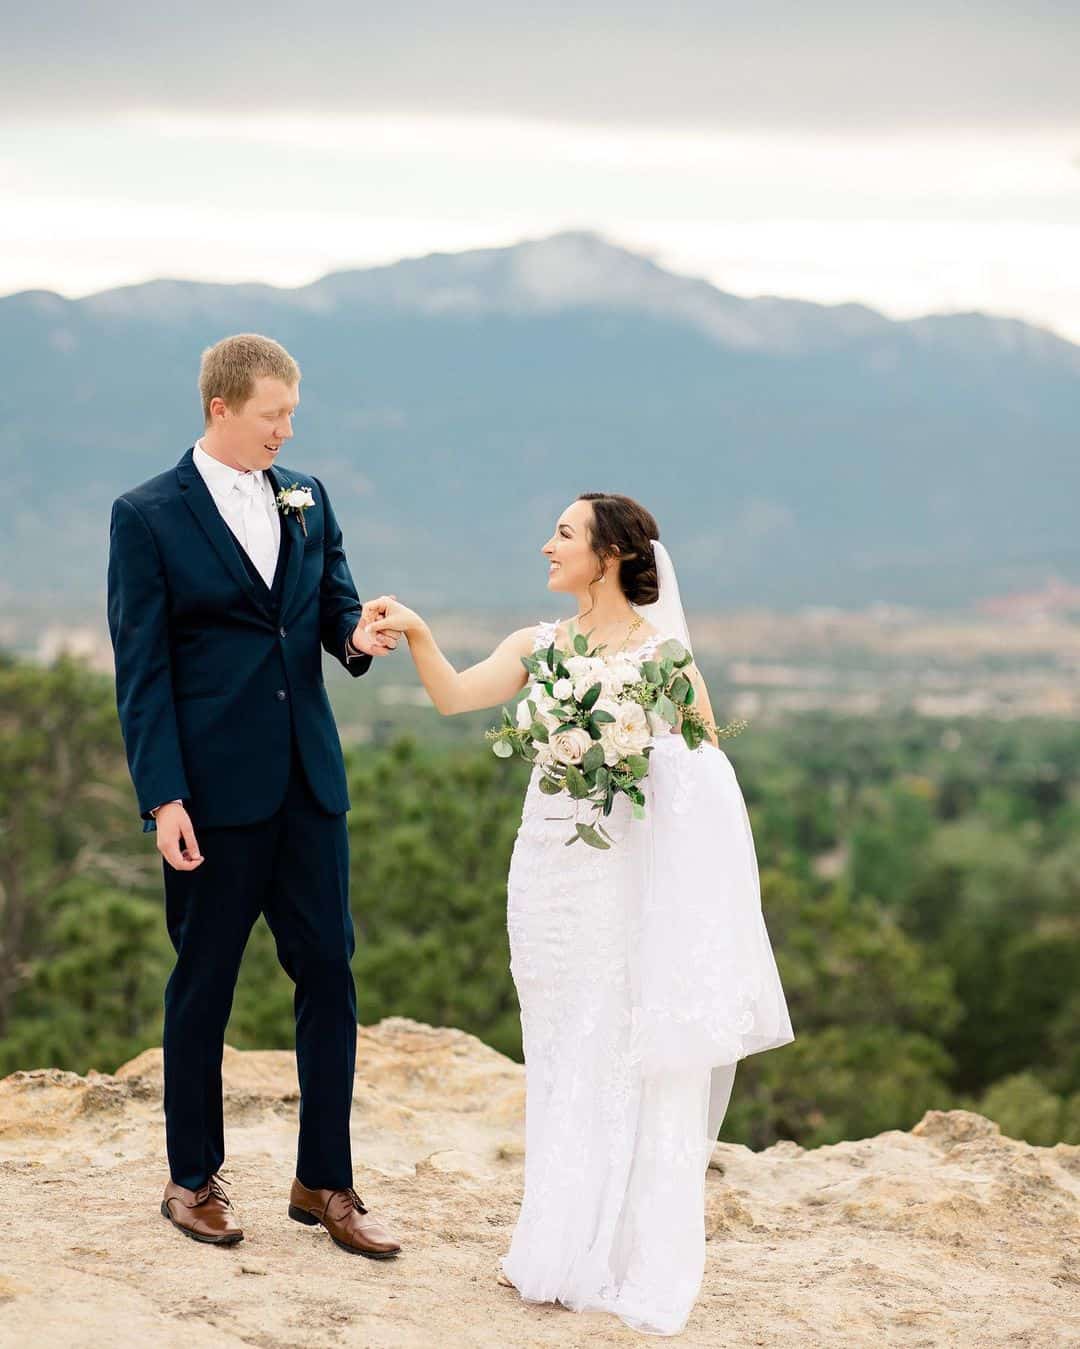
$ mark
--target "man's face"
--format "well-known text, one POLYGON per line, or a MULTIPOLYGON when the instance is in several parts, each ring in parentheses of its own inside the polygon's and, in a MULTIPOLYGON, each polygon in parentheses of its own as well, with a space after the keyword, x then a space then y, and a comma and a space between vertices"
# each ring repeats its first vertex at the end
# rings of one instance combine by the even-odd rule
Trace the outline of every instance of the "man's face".
POLYGON ((293 437, 292 419, 299 402, 299 384, 288 385, 276 377, 264 376, 257 378, 253 396, 239 409, 231 409, 218 397, 210 403, 212 447, 217 456, 238 470, 263 470, 272 466, 282 445, 293 437))

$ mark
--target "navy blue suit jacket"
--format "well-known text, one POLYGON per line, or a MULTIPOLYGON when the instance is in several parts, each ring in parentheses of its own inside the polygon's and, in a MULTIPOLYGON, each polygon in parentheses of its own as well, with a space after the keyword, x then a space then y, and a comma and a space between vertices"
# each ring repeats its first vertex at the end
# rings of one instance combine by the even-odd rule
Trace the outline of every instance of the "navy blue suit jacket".
POLYGON ((235 540, 194 463, 192 447, 174 468, 121 495, 113 504, 108 573, 108 620, 115 655, 117 702, 128 762, 145 828, 154 829, 149 810, 173 799, 184 800, 195 826, 247 825, 270 817, 282 803, 288 784, 293 738, 315 798, 328 814, 350 808, 341 745, 323 681, 321 649, 335 655, 355 677, 370 668, 370 656, 346 660, 346 641, 358 621, 362 607, 347 564, 340 530, 321 481, 279 466, 267 471, 276 490, 295 483, 311 489, 316 504, 305 511, 306 537, 294 512, 282 516, 282 545, 290 544, 278 613, 251 578, 235 540))

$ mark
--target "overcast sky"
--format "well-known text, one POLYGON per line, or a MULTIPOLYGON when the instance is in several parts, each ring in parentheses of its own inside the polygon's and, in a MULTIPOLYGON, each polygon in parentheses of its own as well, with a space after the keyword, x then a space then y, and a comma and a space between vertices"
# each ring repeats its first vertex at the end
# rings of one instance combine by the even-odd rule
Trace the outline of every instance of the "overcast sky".
POLYGON ((0 80, 0 292, 39 286, 74 294, 160 275, 299 284, 332 269, 587 227, 735 292, 868 302, 896 315, 975 307, 1038 320, 1080 340, 1080 6, 1043 0, 1023 6, 951 0, 818 5, 693 3, 397 4, 304 3, 287 18, 250 2, 142 5, 43 3, 4 15, 0 80))

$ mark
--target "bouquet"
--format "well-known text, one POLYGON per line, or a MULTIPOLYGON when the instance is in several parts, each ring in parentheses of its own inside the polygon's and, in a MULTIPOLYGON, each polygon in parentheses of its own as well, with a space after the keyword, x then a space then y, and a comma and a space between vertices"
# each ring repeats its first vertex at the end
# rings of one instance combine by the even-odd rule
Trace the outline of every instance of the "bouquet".
POLYGON ((513 715, 504 706, 501 725, 486 732, 496 756, 508 759, 516 754, 541 768, 539 790, 550 797, 566 793, 575 803, 592 805, 592 822, 575 821, 575 832, 566 840, 568 846, 580 840, 594 848, 608 849, 614 841, 601 822, 610 814, 617 793, 630 798, 633 819, 645 818, 645 797, 641 785, 648 774, 654 736, 670 734, 677 726, 688 748, 695 751, 712 731, 720 738, 736 734, 747 724, 741 721, 711 728, 694 704, 694 687, 685 670, 693 658, 684 646, 672 638, 661 645, 653 658, 639 663, 619 652, 606 654, 603 645, 591 649, 586 634, 573 637, 573 652, 560 651, 554 644, 521 659, 533 681, 513 715))

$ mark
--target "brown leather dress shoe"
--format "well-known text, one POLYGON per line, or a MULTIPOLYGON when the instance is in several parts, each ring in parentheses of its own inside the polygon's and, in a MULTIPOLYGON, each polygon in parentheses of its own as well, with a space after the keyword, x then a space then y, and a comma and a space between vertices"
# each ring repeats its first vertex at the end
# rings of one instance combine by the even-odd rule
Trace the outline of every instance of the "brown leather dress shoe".
POLYGON ((400 1246, 369 1212, 353 1188, 310 1190, 294 1178, 290 1193, 288 1215, 296 1221, 311 1226, 321 1223, 327 1230, 335 1244, 348 1252, 375 1259, 392 1258, 400 1252, 400 1246))
POLYGON ((223 1187, 223 1179, 215 1174, 196 1192, 169 1181, 166 1186, 160 1212, 186 1235, 197 1241, 212 1244, 231 1245, 243 1240, 243 1231, 236 1219, 231 1203, 223 1187))

